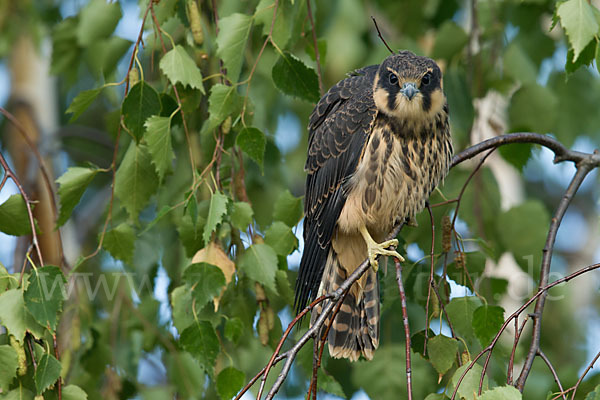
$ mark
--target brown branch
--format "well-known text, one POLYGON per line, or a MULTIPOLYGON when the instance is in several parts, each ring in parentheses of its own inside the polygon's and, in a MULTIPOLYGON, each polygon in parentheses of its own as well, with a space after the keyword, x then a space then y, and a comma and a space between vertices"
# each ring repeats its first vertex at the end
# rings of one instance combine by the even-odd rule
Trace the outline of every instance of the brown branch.
MULTIPOLYGON (((41 266, 45 265, 43 259, 36 231, 35 221, 33 215, 31 207, 31 201, 28 196, 20 182, 18 178, 10 168, 7 162, 0 151, 0 162, 5 172, 6 177, 10 177, 17 187, 24 200, 27 210, 28 218, 30 223, 30 227, 32 231, 32 241, 39 259, 41 266)), ((7 180, 4 178, 3 182, 7 180)))
POLYGON ((408 317, 406 296, 402 279, 402 268, 398 259, 394 259, 396 270, 396 278, 399 290, 402 309, 402 316, 405 334, 406 369, 405 374, 406 372, 408 400, 412 400, 412 378, 411 355, 411 340, 409 322, 408 317))
POLYGON ((318 81, 319 85, 319 89, 321 96, 324 94, 324 90, 322 78, 321 66, 320 61, 320 57, 317 40, 314 21, 311 8, 311 0, 307 0, 307 8, 308 18, 310 22, 312 35, 313 44, 315 53, 315 57, 317 69, 318 81))
POLYGON ((394 54, 394 52, 387 43, 383 37, 381 33, 375 18, 372 16, 371 16, 379 37, 382 41, 391 54, 394 54))
POLYGON ((425 315, 426 319, 425 330, 425 336, 423 354, 426 355, 427 353, 428 333, 429 329, 429 306, 432 288, 435 284, 434 279, 434 261, 435 239, 435 226, 433 213, 431 207, 427 201, 426 206, 430 217, 431 233, 430 263, 430 273, 429 278, 428 291, 426 303, 425 315))
POLYGON ((538 356, 545 362, 552 374, 554 378, 555 382, 556 382, 564 400, 567 400, 561 383, 557 373, 555 369, 550 361, 545 354, 541 349, 538 349, 538 356))
MULTIPOLYGON (((587 158, 578 163, 576 172, 561 200, 552 219, 547 238, 543 251, 540 276, 539 287, 543 287, 547 285, 554 244, 559 227, 567 209, 581 184, 587 175, 594 167, 593 162, 587 158)), ((539 353, 541 332, 541 319, 547 294, 544 292, 537 301, 534 309, 533 318, 533 329, 531 342, 529 351, 518 379, 516 387, 522 392, 527 378, 532 367, 534 359, 539 353)))
MULTIPOLYGON (((486 347, 474 358, 463 372, 458 380, 451 398, 451 400, 455 399, 459 387, 467 373, 483 355, 489 352, 494 348, 500 337, 510 322, 519 315, 530 305, 544 293, 555 286, 569 281, 577 277, 586 273, 600 268, 600 263, 582 268, 539 289, 537 293, 533 296, 511 315, 507 318, 490 344, 486 347)), ((481 372, 485 374, 485 370, 481 372)))
POLYGON ((513 371, 514 359, 518 343, 523 330, 529 317, 528 314, 522 322, 519 328, 518 321, 518 315, 515 319, 515 336, 507 369, 507 385, 512 385, 513 381, 512 377, 513 371))
POLYGON ((584 160, 590 159, 596 166, 600 165, 600 154, 596 152, 591 154, 570 150, 551 136, 527 132, 521 132, 502 135, 483 141, 464 150, 453 157, 451 168, 489 149, 496 148, 503 145, 515 143, 529 143, 538 144, 548 148, 555 153, 554 163, 558 163, 564 161, 580 162, 584 160))
POLYGON ((578 388, 581 383, 586 375, 593 367, 595 363, 600 357, 600 352, 598 352, 594 358, 587 367, 576 383, 573 388, 572 400, 575 400, 575 396, 578 388))
MULTIPOLYGON (((287 376, 293 362, 301 348, 308 342, 308 340, 315 337, 321 329, 336 305, 338 301, 341 301, 343 294, 348 291, 353 284, 365 273, 370 266, 369 260, 365 259, 347 279, 339 286, 337 290, 327 295, 327 298, 332 299, 323 308, 319 317, 309 329, 287 353, 287 359, 277 379, 266 397, 267 400, 272 399, 281 387, 287 376)), ((404 224, 400 223, 394 228, 392 233, 387 237, 390 239, 395 238, 404 224)))
MULTIPOLYGON (((58 210, 56 200, 56 194, 53 186, 51 183, 50 175, 43 159, 36 146, 32 141, 24 126, 9 112, 1 106, 0 111, 15 127, 19 132, 34 155, 38 162, 44 183, 51 199, 51 206, 54 216, 54 222, 56 223, 58 216, 58 210)), ((60 229, 56 229, 57 233, 58 243, 59 258, 65 265, 66 263, 64 257, 62 237, 60 229)), ((0 188, 4 185, 2 184, 0 188)))

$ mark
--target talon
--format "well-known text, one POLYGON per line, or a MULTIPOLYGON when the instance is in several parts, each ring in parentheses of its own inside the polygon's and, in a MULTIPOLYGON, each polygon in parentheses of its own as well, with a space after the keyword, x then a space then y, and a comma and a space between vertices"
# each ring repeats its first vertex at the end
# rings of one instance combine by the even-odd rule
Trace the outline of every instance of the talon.
POLYGON ((378 268, 378 263, 377 259, 379 255, 382 255, 394 257, 403 262, 404 258, 395 250, 388 250, 389 247, 396 247, 398 244, 398 240, 394 239, 378 243, 373 240, 366 227, 363 226, 360 231, 365 241, 367 246, 368 256, 370 263, 373 269, 377 272, 378 268))

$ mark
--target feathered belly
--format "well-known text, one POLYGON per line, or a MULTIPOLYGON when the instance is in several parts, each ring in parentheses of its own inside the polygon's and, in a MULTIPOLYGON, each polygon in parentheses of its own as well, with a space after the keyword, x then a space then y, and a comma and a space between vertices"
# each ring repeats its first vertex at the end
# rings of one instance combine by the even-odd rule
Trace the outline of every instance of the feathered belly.
POLYGON ((451 156, 451 143, 445 143, 444 135, 437 135, 433 133, 404 137, 392 134, 388 127, 381 126, 374 129, 355 173, 348 183, 348 193, 346 202, 338 221, 338 229, 345 233, 354 233, 364 224, 376 240, 382 240, 399 220, 412 217, 422 210, 429 195, 447 172, 451 156))

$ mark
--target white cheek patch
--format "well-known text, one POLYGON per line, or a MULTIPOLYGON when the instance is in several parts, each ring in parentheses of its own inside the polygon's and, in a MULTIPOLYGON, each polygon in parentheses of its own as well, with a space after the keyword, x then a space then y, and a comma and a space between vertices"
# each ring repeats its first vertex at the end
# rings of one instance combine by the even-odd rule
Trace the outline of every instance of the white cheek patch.
POLYGON ((388 104, 388 92, 385 90, 381 88, 377 88, 374 92, 373 97, 375 103, 378 109, 381 110, 387 114, 391 114, 392 112, 393 111, 389 109, 388 104))

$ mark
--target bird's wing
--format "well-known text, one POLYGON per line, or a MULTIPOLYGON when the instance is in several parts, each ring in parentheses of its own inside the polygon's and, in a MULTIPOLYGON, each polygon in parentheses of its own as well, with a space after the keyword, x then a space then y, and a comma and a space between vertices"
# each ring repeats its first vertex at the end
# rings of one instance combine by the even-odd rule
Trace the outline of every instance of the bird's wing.
POLYGON ((376 109, 372 95, 372 85, 378 66, 374 65, 358 70, 331 88, 316 106, 310 118, 308 155, 305 168, 308 174, 306 183, 304 233, 304 249, 300 265, 296 288, 295 306, 297 311, 305 307, 309 299, 314 299, 319 287, 331 243, 331 238, 338 219, 346 200, 344 184, 355 172, 376 115, 376 109))

